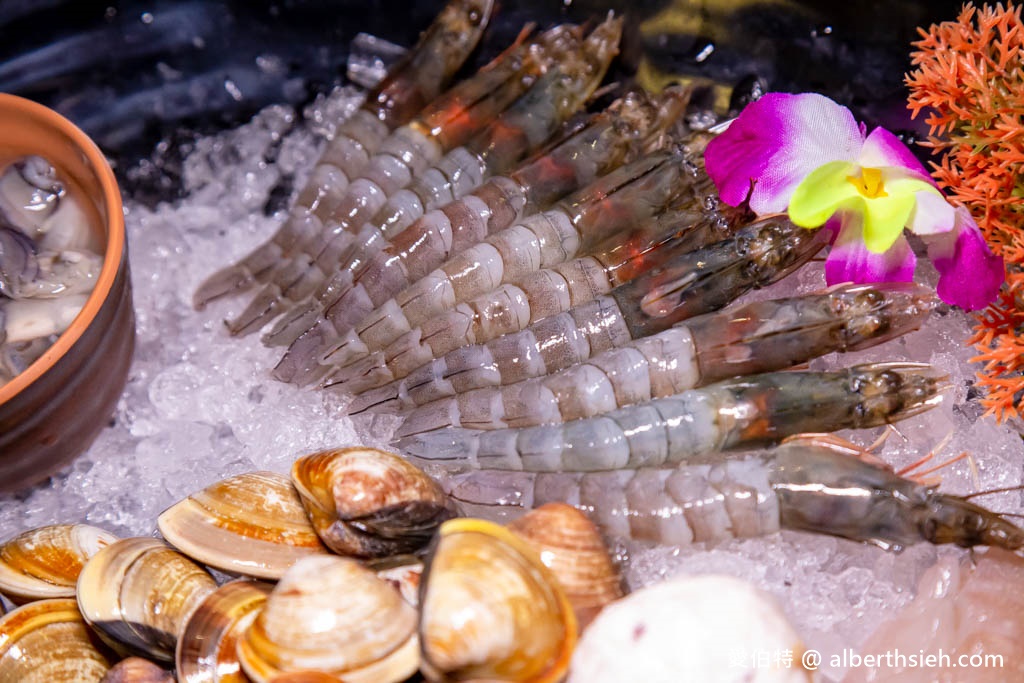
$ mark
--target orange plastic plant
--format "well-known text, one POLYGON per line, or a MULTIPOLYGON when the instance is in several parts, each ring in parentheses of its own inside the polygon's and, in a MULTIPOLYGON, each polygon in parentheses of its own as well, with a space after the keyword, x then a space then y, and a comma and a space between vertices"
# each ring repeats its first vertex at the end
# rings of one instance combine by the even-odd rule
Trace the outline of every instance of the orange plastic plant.
POLYGON ((923 38, 913 44, 917 49, 912 55, 914 69, 905 79, 910 91, 909 105, 915 117, 924 110, 931 130, 927 144, 942 158, 932 165, 934 177, 951 197, 969 208, 994 253, 1004 258, 1008 278, 996 302, 978 314, 975 332, 970 341, 981 353, 972 360, 984 363, 977 380, 984 393, 982 405, 1000 420, 1024 413, 1024 30, 1020 6, 999 4, 994 7, 965 4, 957 20, 918 30, 923 38))

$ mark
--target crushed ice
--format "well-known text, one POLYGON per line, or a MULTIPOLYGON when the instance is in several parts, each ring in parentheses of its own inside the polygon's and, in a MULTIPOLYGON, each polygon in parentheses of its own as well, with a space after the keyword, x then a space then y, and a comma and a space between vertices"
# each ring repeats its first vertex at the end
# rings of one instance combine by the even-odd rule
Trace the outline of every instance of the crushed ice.
MULTIPOLYGON (((353 420, 346 416, 345 401, 325 392, 300 389, 271 380, 269 373, 281 350, 262 347, 257 335, 232 340, 221 321, 239 312, 246 298, 218 302, 197 313, 191 306, 191 293, 205 276, 240 257, 269 237, 284 217, 281 209, 265 216, 273 194, 300 188, 335 120, 359 106, 359 93, 342 87, 299 113, 286 106, 269 106, 245 126, 193 142, 184 162, 185 199, 149 208, 127 196, 125 202, 137 326, 137 349, 127 386, 111 422, 87 453, 45 484, 16 495, 0 496, 0 540, 45 523, 84 521, 123 535, 153 535, 157 513, 186 495, 226 476, 257 469, 286 472, 296 456, 319 449, 362 443, 383 446, 396 423, 388 418, 353 420)), ((883 617, 911 600, 919 577, 939 556, 961 551, 920 545, 898 555, 836 539, 786 532, 778 536, 729 542, 713 547, 668 548, 632 545, 616 548, 628 560, 627 577, 634 588, 679 572, 730 574, 753 581, 778 597, 809 646, 828 654, 861 643, 883 617)), ((900 425, 882 449, 883 457, 898 466, 912 462, 951 435, 935 463, 966 450, 973 455, 942 470, 942 488, 959 493, 1021 484, 1024 448, 1017 430, 979 417, 978 405, 967 400, 973 376, 970 350, 961 343, 970 334, 967 317, 946 309, 919 331, 875 349, 814 361, 814 369, 878 360, 912 360, 936 363, 951 373, 954 390, 942 406, 900 425)), ((756 297, 779 296, 823 286, 820 263, 756 297)), ((984 497, 986 506, 1011 513, 1024 510, 1019 491, 984 497)), ((846 435, 865 445, 879 435, 877 431, 846 435)))

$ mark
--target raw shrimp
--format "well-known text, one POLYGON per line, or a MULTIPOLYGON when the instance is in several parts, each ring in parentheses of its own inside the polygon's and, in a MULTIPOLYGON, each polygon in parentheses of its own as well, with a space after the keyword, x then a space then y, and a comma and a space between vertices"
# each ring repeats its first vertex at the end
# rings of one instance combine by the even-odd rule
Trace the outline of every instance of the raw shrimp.
POLYGON ((389 383, 374 395, 374 402, 409 395, 417 404, 475 388, 507 384, 556 372, 604 351, 665 329, 686 318, 722 308, 747 290, 773 283, 810 259, 822 247, 819 235, 796 226, 784 218, 768 218, 746 226, 724 240, 676 258, 590 302, 541 320, 521 331, 485 343, 457 349, 410 372, 406 378, 397 377, 379 352, 345 370, 345 376, 332 379, 344 390, 355 394, 389 383))
MULTIPOLYGON (((727 378, 783 369, 831 352, 857 350, 878 344, 918 328, 938 302, 932 290, 909 282, 873 285, 843 285, 824 293, 757 302, 693 318, 670 329, 594 356, 588 361, 549 375, 501 387, 479 389, 430 403, 410 412, 396 434, 404 436, 448 426, 487 429, 518 428, 591 417, 617 408, 675 394, 727 378)), ((350 412, 363 407, 355 404, 350 412)))
MULTIPOLYGON (((611 20, 592 32, 580 49, 572 32, 554 30, 556 37, 542 43, 548 56, 565 51, 579 54, 552 67, 514 104, 466 144, 451 151, 435 166, 412 178, 410 187, 396 190, 379 182, 374 185, 384 194, 396 194, 366 225, 372 235, 378 225, 385 226, 390 222, 395 230, 408 225, 405 214, 414 219, 421 215, 424 207, 429 209, 465 195, 490 175, 507 171, 547 140, 589 97, 602 79, 612 57, 616 54, 621 21, 611 20), (556 46, 561 37, 568 44, 556 46)), ((314 258, 298 256, 281 266, 238 318, 226 324, 234 335, 252 331, 311 294, 344 260, 341 255, 350 252, 360 235, 348 231, 367 211, 361 205, 339 218, 339 223, 317 243, 301 249, 314 258)))
POLYGON ((562 424, 490 431, 443 429, 400 439, 399 446, 408 455, 430 460, 459 461, 484 469, 511 469, 531 471, 588 471, 637 468, 675 463, 720 452, 766 446, 803 431, 825 432, 881 425, 915 415, 939 403, 947 378, 929 365, 909 363, 878 363, 858 366, 835 372, 775 372, 727 380, 702 388, 562 424))
MULTIPOLYGON (((639 91, 630 92, 584 126, 508 176, 493 178, 467 197, 425 215, 397 237, 385 271, 375 273, 390 280, 379 284, 366 277, 357 287, 386 288, 388 297, 443 263, 448 257, 511 225, 529 212, 543 209, 570 192, 610 172, 646 148, 659 146, 666 128, 676 123, 688 99, 688 91, 671 89, 656 98, 639 91)), ((336 301, 348 290, 351 272, 342 271, 320 289, 317 300, 284 317, 263 341, 292 344, 273 373, 279 380, 306 383, 305 375, 317 369, 316 352, 344 331, 333 318, 344 313, 336 301)))
POLYGON ((377 144, 371 145, 367 136, 351 136, 358 143, 354 149, 337 150, 329 146, 286 221, 269 240, 234 265, 216 272, 201 284, 193 296, 193 304, 200 309, 213 299, 244 291, 256 284, 265 283, 281 261, 290 257, 322 231, 352 195, 362 192, 367 181, 366 174, 378 180, 383 175, 415 172, 437 161, 443 150, 460 144, 477 130, 481 121, 486 121, 516 98, 532 81, 527 72, 534 74, 541 64, 541 49, 517 42, 469 79, 452 88, 437 98, 416 117, 393 131, 377 144), (347 165, 350 153, 358 157, 357 170, 346 174, 338 167, 347 165))
POLYGON ((426 321, 510 281, 569 260, 620 230, 650 221, 680 194, 690 195, 691 188, 699 182, 697 173, 688 173, 684 155, 662 154, 647 157, 615 171, 542 213, 536 214, 466 250, 391 299, 377 303, 374 309, 341 300, 347 315, 344 322, 355 324, 339 341, 323 351, 319 362, 328 366, 342 367, 371 351, 381 349, 426 321))
POLYGON ((452 476, 447 486, 455 499, 481 505, 505 504, 531 508, 553 501, 568 502, 586 512, 609 536, 673 545, 720 542, 730 538, 760 536, 787 529, 825 534, 873 544, 894 551, 915 543, 954 544, 964 547, 984 545, 1017 551, 1024 547, 1024 532, 1002 516, 961 498, 903 477, 884 466, 863 457, 862 451, 813 434, 787 438, 779 447, 759 455, 721 459, 709 464, 594 473, 471 472, 452 476))
MULTIPOLYGON (((654 221, 634 230, 623 229, 609 238, 592 254, 523 275, 485 294, 426 320, 381 349, 360 339, 367 347, 361 355, 353 356, 345 365, 350 365, 374 352, 391 368, 393 375, 403 375, 451 351, 464 346, 484 343, 506 334, 517 332, 545 317, 558 314, 587 303, 677 255, 687 253, 726 236, 730 226, 724 219, 709 220, 699 211, 689 209, 665 211, 654 221)), ((691 205, 699 204, 697 197, 684 203, 691 205)))

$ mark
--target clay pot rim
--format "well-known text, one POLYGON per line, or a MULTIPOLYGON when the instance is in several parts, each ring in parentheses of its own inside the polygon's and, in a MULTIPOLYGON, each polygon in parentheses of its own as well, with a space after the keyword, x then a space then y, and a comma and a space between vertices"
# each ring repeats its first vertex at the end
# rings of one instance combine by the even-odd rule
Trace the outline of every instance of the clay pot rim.
POLYGON ((10 382, 0 388, 0 406, 10 401, 55 365, 81 337, 97 316, 103 304, 110 294, 125 251, 125 226, 121 195, 113 171, 104 155, 92 139, 73 123, 56 112, 31 100, 0 92, 0 109, 11 110, 36 119, 70 139, 84 155, 94 171, 102 191, 102 198, 106 207, 106 245, 102 268, 95 286, 82 309, 68 328, 42 356, 10 382))

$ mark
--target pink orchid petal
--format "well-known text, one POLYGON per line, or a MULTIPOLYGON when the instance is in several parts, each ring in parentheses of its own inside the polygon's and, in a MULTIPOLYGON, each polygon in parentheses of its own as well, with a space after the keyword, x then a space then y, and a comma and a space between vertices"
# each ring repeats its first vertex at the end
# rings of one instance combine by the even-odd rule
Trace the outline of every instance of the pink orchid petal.
POLYGON ((865 140, 857 161, 863 167, 884 167, 889 166, 906 168, 934 184, 927 170, 907 146, 893 134, 884 128, 879 127, 873 130, 865 140))
POLYGON ((915 194, 916 200, 915 208, 908 221, 907 228, 912 232, 919 235, 932 235, 947 232, 953 229, 955 221, 955 209, 939 191, 920 191, 915 194))
POLYGON ((900 234, 888 250, 882 253, 875 253, 868 250, 864 244, 862 218, 859 214, 847 212, 843 216, 843 223, 833 244, 825 263, 826 280, 829 285, 847 282, 864 283, 912 281, 916 262, 916 258, 905 238, 900 234))
POLYGON ((750 208, 760 215, 785 211, 795 187, 817 167, 832 161, 855 161, 863 143, 863 132, 849 110, 818 94, 799 94, 770 93, 747 106, 725 132, 709 143, 705 154, 706 170, 718 188, 721 199, 731 205, 739 205, 750 195, 750 208), (752 194, 750 190, 751 181, 755 183, 752 194))
POLYGON ((956 210, 956 222, 953 229, 947 232, 926 237, 929 256, 940 274, 937 290, 938 295, 943 301, 970 311, 982 309, 995 299, 1005 278, 1005 271, 1002 258, 992 253, 973 218, 965 208, 959 206, 956 210))

